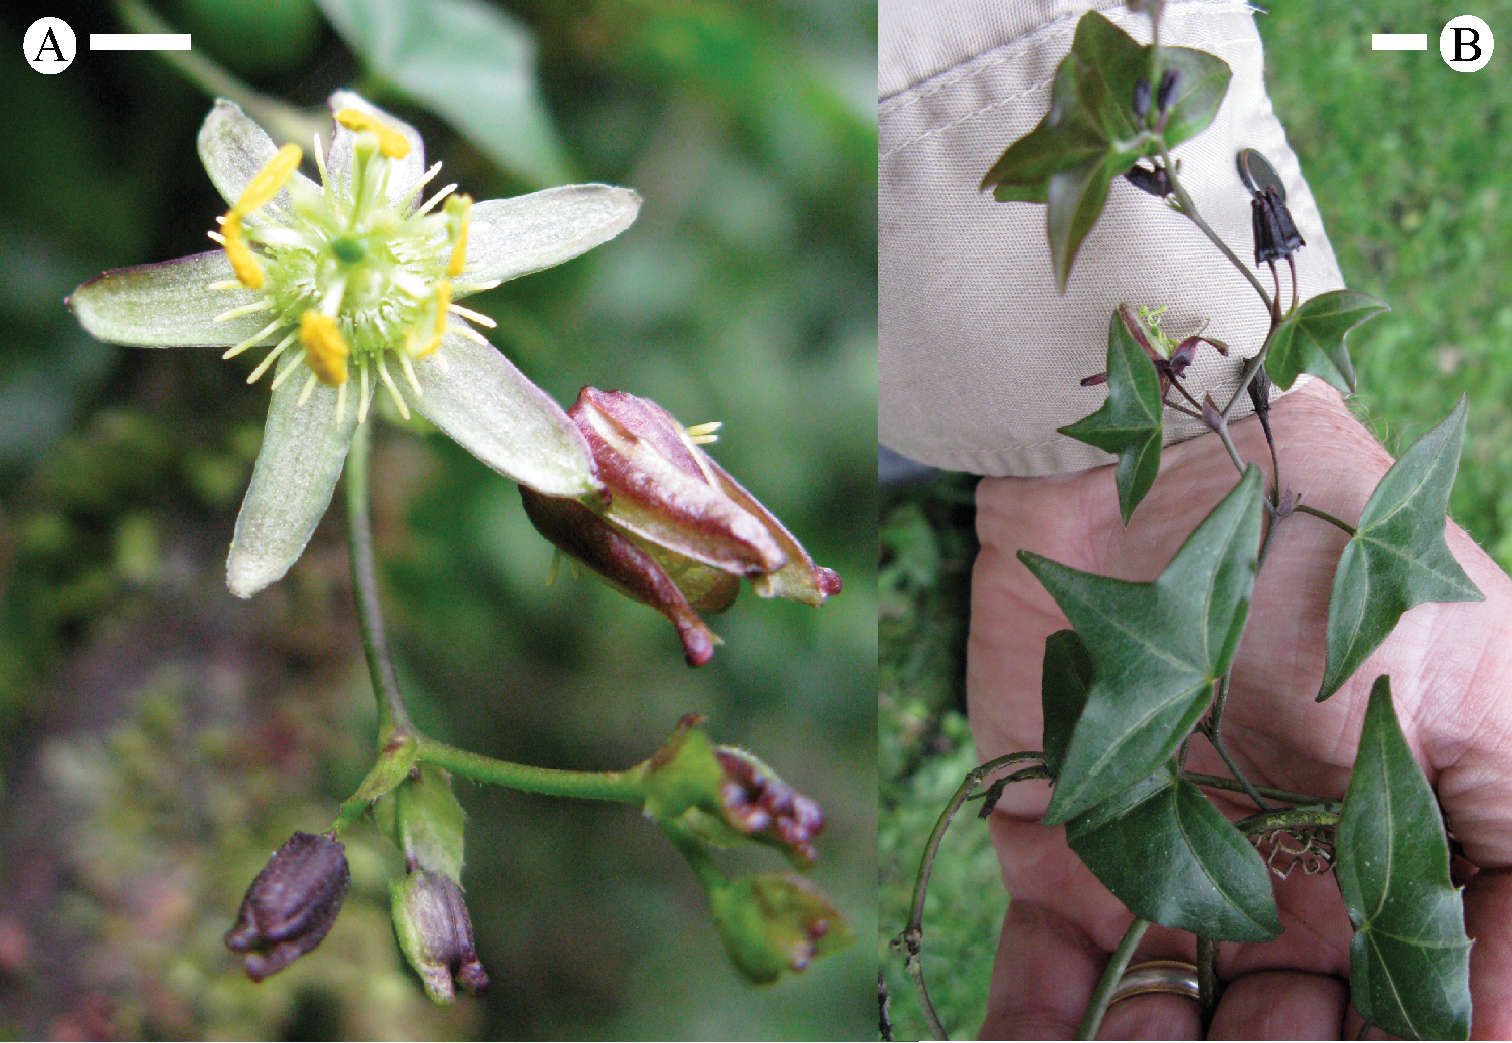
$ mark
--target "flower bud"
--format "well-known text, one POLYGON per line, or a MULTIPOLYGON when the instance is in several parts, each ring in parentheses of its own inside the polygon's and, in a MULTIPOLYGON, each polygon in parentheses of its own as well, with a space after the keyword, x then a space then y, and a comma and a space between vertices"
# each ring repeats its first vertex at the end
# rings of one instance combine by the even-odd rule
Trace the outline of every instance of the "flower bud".
POLYGON ((487 988, 488 976, 475 951, 472 926, 461 887, 456 881, 442 874, 413 866, 404 879, 391 884, 391 908, 395 933, 405 957, 421 978, 427 993, 434 1002, 449 1003, 454 999, 454 981, 475 994, 487 988))
POLYGON ((1140 77, 1134 82, 1132 102, 1132 111, 1139 120, 1143 121, 1149 112, 1151 99, 1151 83, 1146 77, 1140 77))
POLYGON ((815 958, 841 950, 854 942, 854 936, 830 901, 810 882, 794 874, 762 874, 733 879, 711 889, 709 895, 713 918, 730 959, 745 976, 756 983, 773 983, 784 971, 803 972, 815 958))
POLYGON ((1180 79, 1178 69, 1166 69, 1162 73, 1156 95, 1156 105, 1159 112, 1164 114, 1169 107, 1174 97, 1176 88, 1180 79))
POLYGON ((1131 184, 1143 191, 1160 198, 1168 196, 1171 192, 1169 178, 1164 168, 1147 168, 1136 163, 1124 175, 1131 184))
POLYGON ((225 945, 234 952, 245 953, 244 970, 253 981, 261 981, 317 947, 334 923, 349 885, 349 874, 343 845, 328 834, 294 833, 257 875, 244 896, 235 925, 225 935, 225 945))
POLYGON ((812 842, 823 826, 823 815, 817 802, 795 791, 750 752, 733 747, 719 746, 713 751, 724 772, 721 794, 724 820, 739 832, 787 848, 802 864, 810 864, 817 858, 812 842))
POLYGON ((817 606, 841 588, 837 574, 816 564, 783 525, 703 451, 680 423, 654 402, 628 393, 585 387, 568 413, 584 435, 609 498, 607 503, 592 504, 551 498, 522 487, 527 513, 534 525, 561 550, 589 566, 627 594, 658 609, 677 626, 688 662, 696 666, 708 660, 717 641, 695 612, 722 610, 735 600, 740 576, 750 577, 759 596, 783 596, 817 606))
POLYGON ((1252 195, 1252 224, 1256 264, 1288 258, 1305 244, 1281 195, 1274 187, 1268 186, 1252 195))

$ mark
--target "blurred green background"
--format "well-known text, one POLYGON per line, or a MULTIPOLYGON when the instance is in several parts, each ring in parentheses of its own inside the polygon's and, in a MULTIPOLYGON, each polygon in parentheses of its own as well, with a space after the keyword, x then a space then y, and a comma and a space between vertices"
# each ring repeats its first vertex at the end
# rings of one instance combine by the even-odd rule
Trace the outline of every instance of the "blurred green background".
MULTIPOLYGON (((491 992, 443 1011, 429 1006, 391 941, 385 885, 400 859, 367 824, 348 833, 353 892, 323 948, 260 987, 247 982, 219 941, 252 874, 292 829, 323 829, 366 770, 375 721, 352 616, 337 506, 288 578, 246 603, 225 591, 223 559, 260 436, 268 390, 242 384, 252 362, 220 363, 208 350, 146 351, 99 345, 80 332, 61 304, 73 286, 107 268, 198 252, 223 207, 195 158, 195 135, 211 99, 156 55, 83 53, 65 73, 44 78, 15 58, 30 15, 11 5, 3 17, 14 44, 2 76, 0 187, 0 969, 0 1038, 860 1038, 875 1032, 874 953, 864 943, 772 988, 749 988, 728 966, 693 877, 656 830, 627 808, 550 800, 457 784, 470 818, 465 881, 491 992)), ((417 125, 448 179, 481 200, 575 179, 631 185, 645 197, 639 221, 618 239, 578 260, 467 301, 500 322, 492 340, 564 405, 587 383, 651 396, 685 422, 725 421, 714 455, 845 580, 845 591, 820 610, 744 596, 711 625, 728 641, 706 668, 688 670, 670 625, 586 575, 546 584, 552 550, 525 522, 516 491, 446 439, 380 425, 375 452, 375 526, 390 634, 416 718, 435 735, 496 756, 561 767, 619 768, 650 754, 686 711, 705 711, 716 739, 751 747, 827 811, 814 878, 866 939, 875 933, 875 12, 871 3, 642 0, 408 3, 324 4, 343 34, 308 0, 163 0, 155 10, 208 57, 269 96, 314 112, 333 88, 352 85, 417 125)), ((64 1, 38 12, 65 18, 79 35, 127 28, 106 5, 64 1)), ((780 870, 777 855, 753 848, 725 860, 731 869, 780 870)))
MULTIPOLYGON (((1512 5, 1505 0, 1477 5, 1378 0, 1346 5, 1274 0, 1259 17, 1270 97, 1314 191, 1348 285, 1386 300, 1393 310, 1350 335, 1361 390, 1352 407, 1394 453, 1448 413, 1461 394, 1469 396, 1469 429, 1450 513, 1504 566, 1512 565, 1512 397, 1512 113, 1512 5), (1448 19, 1466 11, 1482 17, 1499 37, 1491 62, 1477 74, 1452 72, 1437 55, 1438 31, 1448 19), (1374 32, 1427 32, 1429 52, 1373 53, 1368 49, 1374 32)), ((929 828, 976 758, 964 712, 964 664, 970 569, 975 552, 972 500, 975 480, 963 475, 941 475, 925 484, 885 490, 881 497, 879 633, 881 911, 877 953, 887 969, 897 1039, 914 1038, 926 1031, 899 957, 886 944, 904 925, 913 878, 929 828)), ((954 1037, 974 1037, 985 1009, 988 978, 1007 901, 984 825, 968 814, 958 818, 936 863, 925 920, 925 966, 937 1010, 954 1037)))

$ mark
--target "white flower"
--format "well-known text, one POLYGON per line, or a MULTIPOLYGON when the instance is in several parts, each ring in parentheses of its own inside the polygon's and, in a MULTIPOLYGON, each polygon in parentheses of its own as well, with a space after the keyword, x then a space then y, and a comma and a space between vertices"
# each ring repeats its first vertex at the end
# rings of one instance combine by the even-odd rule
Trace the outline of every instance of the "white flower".
POLYGON ((414 409, 496 471, 546 495, 579 497, 601 489, 587 442, 558 405, 515 368, 471 324, 493 326, 492 320, 453 302, 524 274, 559 264, 617 235, 634 221, 641 200, 632 190, 602 185, 574 185, 474 204, 448 185, 423 198, 441 163, 425 168, 422 141, 414 129, 344 90, 329 99, 335 123, 328 151, 314 142, 320 184, 299 173, 302 151, 292 144, 280 148, 232 102, 218 101, 199 132, 199 157, 230 208, 211 236, 222 248, 162 263, 112 270, 80 286, 67 301, 86 331, 107 342, 147 347, 224 346, 226 359, 255 348, 268 348, 248 383, 273 370, 272 397, 263 443, 232 537, 227 585, 245 598, 282 577, 301 554, 331 498, 357 424, 364 422, 379 384, 402 416, 414 409))

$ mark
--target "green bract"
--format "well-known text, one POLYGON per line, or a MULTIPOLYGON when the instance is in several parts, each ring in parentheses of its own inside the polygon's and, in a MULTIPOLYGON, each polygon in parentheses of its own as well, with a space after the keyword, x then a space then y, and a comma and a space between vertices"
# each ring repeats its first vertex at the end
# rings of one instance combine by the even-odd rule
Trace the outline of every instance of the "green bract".
POLYGON ((301 554, 330 499, 357 424, 364 421, 379 383, 403 416, 413 408, 497 472, 548 495, 578 497, 601 489, 585 440, 559 407, 470 326, 492 321, 451 301, 572 258, 622 232, 636 217, 640 198, 631 190, 603 185, 570 185, 474 205, 447 185, 426 199, 423 191, 441 165, 425 166, 421 138, 411 127, 344 90, 329 99, 336 120, 328 149, 315 142, 319 184, 297 172, 300 154, 292 145, 281 149, 233 103, 219 100, 201 128, 198 151, 212 181, 231 206, 214 238, 226 248, 153 265, 113 270, 79 287, 67 301, 86 330, 107 342, 146 347, 227 346, 226 358, 258 346, 271 347, 248 382, 277 366, 264 441, 235 527, 228 562, 228 586, 244 598, 282 577, 301 554))

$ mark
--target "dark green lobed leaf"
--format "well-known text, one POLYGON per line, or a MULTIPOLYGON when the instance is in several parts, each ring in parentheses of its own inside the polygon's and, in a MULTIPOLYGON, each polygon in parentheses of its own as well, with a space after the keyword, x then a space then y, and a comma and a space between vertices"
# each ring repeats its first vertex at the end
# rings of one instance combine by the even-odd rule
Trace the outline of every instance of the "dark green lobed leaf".
POLYGON ((1059 429, 1060 433, 1119 456, 1115 477, 1122 517, 1125 524, 1158 475, 1162 435, 1162 402, 1158 376, 1146 353, 1131 334, 1118 309, 1114 309, 1109 327, 1107 356, 1108 398, 1096 412, 1073 424, 1059 429))
POLYGON ((1446 508, 1458 465, 1466 424, 1466 405, 1463 397, 1452 413, 1408 448, 1382 479, 1366 503, 1355 534, 1345 546, 1336 571, 1329 606, 1325 673, 1318 697, 1320 702, 1338 690, 1390 633, 1404 612, 1421 603, 1482 601, 1483 595, 1454 559, 1444 539, 1446 508))
POLYGON ((1471 944, 1465 933, 1462 895, 1450 882, 1448 848, 1436 798, 1402 736, 1391 701, 1388 678, 1383 675, 1374 684, 1336 836, 1336 878, 1356 933, 1351 944, 1351 997, 1365 1020, 1400 1037, 1423 1039, 1467 1038, 1470 1026, 1469 955, 1471 944))
POLYGON ((1042 670, 1042 693, 1043 727, 1042 750, 1044 762, 1053 776, 1058 774, 1075 725, 1085 705, 1088 691, 1092 682, 1092 663, 1086 648, 1074 629, 1066 629, 1053 633, 1047 638, 1042 670))
POLYGON ((1166 926, 1187 930, 1218 940, 1263 941, 1276 937, 1282 930, 1268 870, 1257 851, 1193 784, 1177 780, 1166 765, 1159 771, 1067 823, 1067 842, 1098 879, 1136 915, 1166 926))
POLYGON ((1191 534, 1161 576, 1153 583, 1134 583, 1083 572, 1023 550, 1019 556, 1057 601, 1087 647, 1093 666, 1093 684, 1071 738, 1045 818, 1047 824, 1063 823, 1153 773, 1190 730, 1211 700, 1213 682, 1227 669, 1243 630, 1253 584, 1260 531, 1260 472, 1254 466, 1191 534))
POLYGON ((1325 293, 1306 301, 1285 318, 1272 335, 1265 367, 1275 386, 1288 390, 1302 372, 1314 373, 1342 391, 1353 392, 1355 384, 1355 373, 1344 341, 1348 331, 1389 308, 1383 302, 1354 290, 1338 290, 1325 293))

